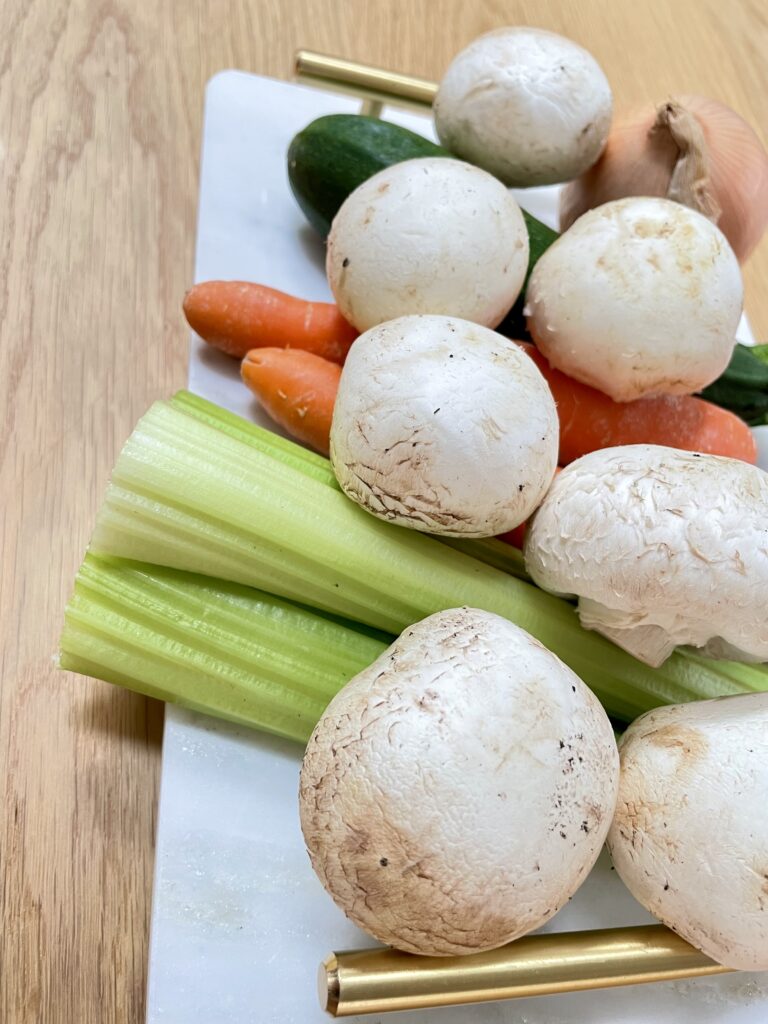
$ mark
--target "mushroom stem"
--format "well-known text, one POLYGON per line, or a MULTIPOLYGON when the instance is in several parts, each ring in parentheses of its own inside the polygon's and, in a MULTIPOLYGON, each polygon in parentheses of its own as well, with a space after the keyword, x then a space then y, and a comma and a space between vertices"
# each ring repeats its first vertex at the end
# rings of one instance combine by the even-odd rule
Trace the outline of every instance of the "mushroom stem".
POLYGON ((596 601, 580 597, 578 604, 579 619, 584 627, 598 632, 630 654, 653 667, 660 667, 673 652, 676 646, 676 640, 664 628, 656 624, 639 622, 627 624, 628 619, 637 619, 637 614, 629 613, 616 609, 612 609, 596 601))

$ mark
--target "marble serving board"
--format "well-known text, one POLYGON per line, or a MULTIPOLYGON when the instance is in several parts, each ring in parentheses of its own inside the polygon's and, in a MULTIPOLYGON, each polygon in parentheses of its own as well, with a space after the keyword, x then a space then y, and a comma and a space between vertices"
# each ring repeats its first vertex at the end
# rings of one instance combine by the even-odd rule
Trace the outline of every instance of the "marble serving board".
MULTIPOLYGON (((316 989, 317 966, 330 950, 373 945, 334 905, 311 870, 298 824, 297 794, 301 747, 168 705, 166 713, 151 931, 147 1019, 150 1024, 317 1024, 330 1019, 319 1008, 316 989)), ((195 279, 235 278, 256 280, 315 300, 329 297, 323 270, 323 247, 292 200, 286 176, 285 155, 290 138, 316 116, 358 110, 355 101, 324 92, 229 70, 210 80, 206 97, 195 279)), ((445 1024, 507 1022, 518 1024, 679 1024, 763 1024, 768 1018, 768 975, 741 975, 441 1010, 353 1018, 357 1021, 445 1024)), ((648 923, 651 919, 622 886, 604 854, 586 884, 546 928, 553 931, 648 923)), ((273 429, 239 379, 237 364, 193 339, 189 375, 190 389, 273 429)), ((524 194, 526 208, 554 226, 557 190, 535 189, 524 194)), ((431 136, 429 120, 389 110, 384 115, 431 136)))

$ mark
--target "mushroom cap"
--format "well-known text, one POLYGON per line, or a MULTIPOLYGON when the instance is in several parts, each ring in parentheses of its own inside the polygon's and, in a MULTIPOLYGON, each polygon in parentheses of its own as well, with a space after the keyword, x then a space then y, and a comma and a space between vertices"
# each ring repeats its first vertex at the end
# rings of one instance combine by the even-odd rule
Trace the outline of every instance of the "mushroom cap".
POLYGON ((526 295, 527 328, 552 366, 622 402, 658 394, 689 394, 700 390, 721 375, 731 357, 744 298, 739 263, 721 231, 702 215, 675 202, 659 198, 632 197, 607 203, 583 215, 543 254, 532 272, 526 295))
POLYGON ((491 327, 500 323, 519 295, 527 272, 529 249, 527 229, 516 201, 502 184, 487 172, 458 160, 442 157, 404 161, 378 172, 349 195, 335 216, 328 239, 326 267, 330 287, 343 316, 361 331, 400 315, 423 313, 454 315, 491 327))
POLYGON ((332 700, 309 741, 302 766, 300 788, 301 825, 313 867, 328 892, 351 920, 382 942, 424 955, 456 955, 495 948, 541 925, 556 913, 583 881, 597 857, 613 815, 618 784, 618 756, 610 722, 595 696, 568 667, 527 633, 499 616, 473 608, 443 610, 407 629, 370 667, 358 675, 332 700))
POLYGON ((677 645, 702 646, 709 655, 756 661, 768 661, 768 621, 765 614, 765 597, 768 592, 768 473, 740 460, 687 452, 655 445, 634 445, 594 451, 569 465, 558 474, 526 533, 525 564, 534 581, 548 591, 578 596, 581 623, 604 634, 637 657, 653 665, 661 664, 677 645))
POLYGON ((492 536, 513 528, 528 517, 546 492, 556 469, 559 431, 556 407, 547 383, 532 361, 516 344, 486 328, 457 318, 437 316, 408 316, 384 323, 361 335, 351 348, 344 367, 334 409, 331 432, 331 462, 344 493, 377 517, 422 531, 454 536, 492 536))
POLYGON ((709 957, 735 970, 768 970, 768 693, 757 693, 656 709, 637 719, 620 740, 621 770, 618 806, 607 842, 616 870, 637 900, 649 911, 709 957))
POLYGON ((455 57, 442 79, 434 104, 435 125, 441 142, 453 153, 490 171, 508 186, 522 187, 558 183, 577 177, 598 159, 608 135, 612 113, 612 93, 606 76, 590 53, 571 40, 538 28, 508 27, 495 30, 478 37, 455 57))

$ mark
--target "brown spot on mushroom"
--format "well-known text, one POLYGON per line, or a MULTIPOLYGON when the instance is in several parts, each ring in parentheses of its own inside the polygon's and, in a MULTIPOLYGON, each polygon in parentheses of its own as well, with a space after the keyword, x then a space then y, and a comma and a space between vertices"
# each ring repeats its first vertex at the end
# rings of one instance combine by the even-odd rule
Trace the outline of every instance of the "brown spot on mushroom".
POLYGON ((681 726, 673 723, 654 730, 647 734, 647 739, 654 745, 680 751, 681 758, 688 763, 697 761, 704 757, 709 749, 709 745, 705 737, 700 731, 690 727, 681 726))
POLYGON ((668 237, 675 232, 675 225, 667 220, 659 222, 649 218, 638 218, 635 222, 633 228, 634 234, 643 238, 654 237, 663 238, 668 237))

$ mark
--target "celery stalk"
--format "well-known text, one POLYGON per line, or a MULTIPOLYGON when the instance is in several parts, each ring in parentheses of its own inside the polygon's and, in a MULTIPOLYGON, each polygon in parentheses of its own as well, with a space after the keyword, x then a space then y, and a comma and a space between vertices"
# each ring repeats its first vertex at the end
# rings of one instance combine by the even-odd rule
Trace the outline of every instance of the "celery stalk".
POLYGON ((275 458, 317 480, 340 490, 329 460, 324 457, 270 431, 265 430, 235 414, 203 398, 185 390, 181 390, 172 397, 170 403, 173 407, 202 422, 206 423, 256 449, 275 458))
MULTIPOLYGON (((320 455, 259 427, 201 397, 184 390, 176 393, 169 402, 172 406, 275 458, 336 490, 340 489, 329 460, 320 455)), ((529 580, 524 564, 522 553, 510 545, 492 538, 478 540, 454 538, 438 538, 444 543, 496 568, 522 579, 529 580)))
MULTIPOLYGON (((159 402, 143 417, 119 457, 93 536, 92 551, 223 577, 362 622, 391 633, 439 609, 467 604, 499 613, 522 626, 571 666, 593 689, 613 716, 626 720, 658 704, 740 692, 751 685, 720 671, 716 662, 697 664, 676 654, 659 669, 650 669, 596 634, 582 630, 572 605, 424 535, 393 526, 370 516, 321 479, 272 454, 273 449, 240 436, 241 426, 226 430, 174 404, 159 402)), ((755 669, 753 688, 765 688, 766 676, 755 669)))
POLYGON ((524 558, 521 551, 508 543, 493 538, 479 539, 469 539, 440 537, 441 542, 484 563, 527 582, 532 582, 525 568, 524 558))
POLYGON ((60 667, 116 683, 145 694, 305 742, 330 699, 354 675, 375 660, 385 646, 385 641, 250 588, 155 566, 87 555, 76 579, 74 593, 66 609, 60 656, 60 667))

